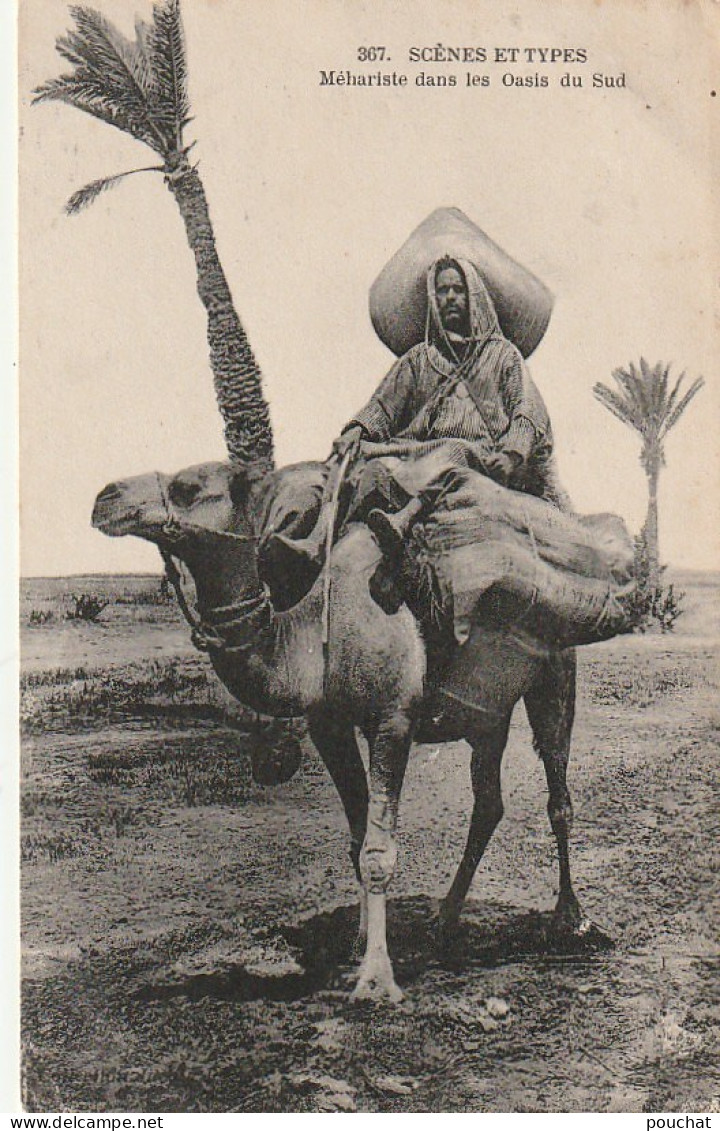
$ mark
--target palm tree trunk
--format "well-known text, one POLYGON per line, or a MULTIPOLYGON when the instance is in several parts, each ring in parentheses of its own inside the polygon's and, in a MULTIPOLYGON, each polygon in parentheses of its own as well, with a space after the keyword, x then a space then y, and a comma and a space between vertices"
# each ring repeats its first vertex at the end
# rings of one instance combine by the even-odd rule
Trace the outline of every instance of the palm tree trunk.
POLYGON ((648 584, 651 591, 656 592, 660 587, 659 535, 658 526, 658 493, 659 465, 653 461, 647 470, 649 495, 647 512, 643 532, 647 557, 648 573, 648 584))
POLYGON ((207 337, 218 405, 225 424, 225 439, 231 460, 272 470, 274 466, 273 441, 268 406, 263 394, 260 369, 234 306, 228 283, 218 256, 205 193, 199 174, 185 161, 177 171, 169 174, 166 179, 181 213, 190 247, 195 256, 198 292, 207 312, 207 337))

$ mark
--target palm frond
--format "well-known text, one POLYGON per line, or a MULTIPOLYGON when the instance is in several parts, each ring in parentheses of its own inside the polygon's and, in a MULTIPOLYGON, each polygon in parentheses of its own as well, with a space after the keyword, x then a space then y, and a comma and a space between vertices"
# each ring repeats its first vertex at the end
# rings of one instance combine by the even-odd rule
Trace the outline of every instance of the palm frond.
MULTIPOLYGON (((686 376, 685 370, 683 371, 678 378, 669 394, 668 394, 666 402, 666 415, 669 415, 672 411, 676 401, 681 386, 686 376)), ((668 375, 669 373, 669 366, 668 368, 668 375)))
POLYGON ((668 394, 670 366, 661 362, 652 366, 641 356, 639 367, 631 362, 626 368, 613 370, 612 375, 618 387, 618 392, 598 382, 593 389, 594 395, 612 414, 639 433, 642 439, 641 463, 648 474, 655 473, 665 464, 664 439, 704 383, 703 378, 698 378, 681 398, 677 399, 685 374, 681 374, 668 394))
POLYGON ((181 19, 179 0, 165 0, 155 5, 153 11, 153 23, 148 36, 151 66, 154 78, 153 101, 153 113, 167 135, 175 144, 178 150, 182 148, 182 131, 189 118, 190 108, 187 86, 187 68, 183 28, 181 19))
MULTIPOLYGON (((699 377, 694 381, 671 411, 666 416, 662 426, 661 435, 663 439, 677 422, 691 401, 703 386, 705 382, 703 377, 699 377)), ((679 380, 674 392, 677 392, 680 382, 679 380)))
MULTIPOLYGON (((80 54, 86 66, 99 73, 116 88, 135 100, 138 109, 147 112, 147 92, 148 68, 143 66, 142 51, 138 49, 138 42, 127 39, 109 20, 93 9, 75 6, 70 9, 76 22, 77 33, 69 33, 64 42, 71 41, 76 52, 80 54)), ((63 51, 59 42, 57 50, 63 51)))
POLYGON ((599 382, 593 386, 593 393, 597 400, 613 414, 624 423, 637 431, 642 432, 642 419, 637 410, 637 406, 633 400, 627 398, 620 393, 599 382))
POLYGON ((649 411, 649 400, 647 387, 642 373, 642 369, 638 370, 632 362, 627 369, 618 369, 613 371, 612 375, 619 387, 623 392, 627 400, 633 404, 638 419, 645 419, 649 411))
MULTIPOLYGON (((655 372, 654 370, 643 356, 641 356, 639 366, 639 379, 645 388, 651 388, 655 378, 654 376, 655 372)), ((630 368, 634 368, 632 364, 630 368)))
POLYGON ((668 408, 668 387, 670 371, 670 366, 659 362, 656 367, 655 390, 656 388, 656 399, 658 406, 661 410, 664 417, 667 414, 668 408))
POLYGON ((160 152, 156 133, 151 131, 145 121, 139 121, 127 112, 126 108, 119 104, 111 92, 96 78, 87 74, 77 73, 62 75, 41 85, 34 90, 34 103, 53 100, 63 102, 118 128, 160 152))
POLYGON ((137 74, 137 59, 134 45, 101 14, 90 8, 75 6, 71 10, 77 29, 59 40, 57 45, 59 52, 80 68, 102 80, 110 92, 135 116, 147 116, 146 93, 137 74))
POLYGON ((147 94, 149 103, 153 102, 155 85, 155 77, 152 70, 151 59, 151 48, 150 39, 151 29, 150 24, 136 16, 135 25, 135 31, 136 39, 133 45, 138 78, 147 94))
POLYGON ((636 404, 637 400, 636 385, 636 375, 634 370, 634 366, 630 365, 627 369, 616 369, 612 371, 612 376, 618 387, 619 393, 629 404, 636 404))
POLYGON ((655 366, 651 367, 645 363, 644 381, 648 399, 648 414, 659 431, 667 412, 667 388, 669 376, 669 367, 659 361, 655 366))
POLYGON ((75 192, 69 199, 65 207, 67 215, 75 215, 93 202, 102 193, 113 187, 121 180, 136 173, 150 171, 156 171, 163 172, 163 166, 149 166, 145 168, 126 171, 122 173, 92 181, 75 192))

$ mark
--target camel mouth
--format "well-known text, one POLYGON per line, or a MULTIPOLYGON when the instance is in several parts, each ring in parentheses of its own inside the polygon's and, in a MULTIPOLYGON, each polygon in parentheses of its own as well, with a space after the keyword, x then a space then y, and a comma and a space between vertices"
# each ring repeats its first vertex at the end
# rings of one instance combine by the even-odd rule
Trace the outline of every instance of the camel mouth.
POLYGON ((97 500, 94 507, 91 520, 92 527, 109 536, 116 537, 138 533, 139 527, 139 511, 135 508, 120 515, 107 504, 97 500))
POLYGON ((116 484, 110 484, 97 495, 92 512, 91 521, 92 526, 107 535, 117 537, 138 532, 141 525, 141 514, 139 506, 130 504, 123 486, 116 484))

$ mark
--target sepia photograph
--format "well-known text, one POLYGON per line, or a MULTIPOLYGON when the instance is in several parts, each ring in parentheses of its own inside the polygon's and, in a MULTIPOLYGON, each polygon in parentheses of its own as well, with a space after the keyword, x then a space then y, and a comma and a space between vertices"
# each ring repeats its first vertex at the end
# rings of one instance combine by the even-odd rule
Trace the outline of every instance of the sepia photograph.
POLYGON ((276 1113, 696 1113, 720 1111, 717 851, 720 597, 719 167, 720 14, 712 0, 409 0, 239 0, 25 0, 18 6, 20 630, 20 1097, 25 1112, 276 1113))

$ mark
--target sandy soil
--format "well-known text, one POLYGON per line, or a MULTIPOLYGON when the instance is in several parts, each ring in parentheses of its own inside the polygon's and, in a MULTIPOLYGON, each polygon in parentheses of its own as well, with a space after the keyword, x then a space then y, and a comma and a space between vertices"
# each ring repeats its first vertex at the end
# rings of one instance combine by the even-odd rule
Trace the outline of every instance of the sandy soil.
POLYGON ((329 778, 308 743, 302 770, 287 786, 266 790, 250 782, 242 721, 223 714, 202 657, 195 656, 173 608, 131 603, 148 581, 82 579, 77 585, 127 596, 90 625, 62 620, 71 588, 48 582, 27 583, 24 608, 23 879, 25 1096, 30 1110, 195 1111, 719 1111, 716 1025, 719 1012, 716 873, 717 655, 720 615, 717 578, 684 579, 686 611, 673 634, 626 638, 582 650, 580 697, 570 781, 577 815, 572 857, 576 891, 599 930, 573 954, 553 949, 546 932, 558 882, 554 842, 546 819, 544 773, 532 752, 524 712, 517 710, 504 763, 505 817, 477 874, 454 952, 439 959, 431 930, 432 901, 445 891, 462 850, 471 800, 466 746, 416 747, 410 761, 401 813, 400 857, 391 900, 390 947, 405 1000, 400 1006, 353 1006, 351 944, 358 911, 343 815, 329 778), (31 609, 53 610, 50 622, 26 626, 31 609))

